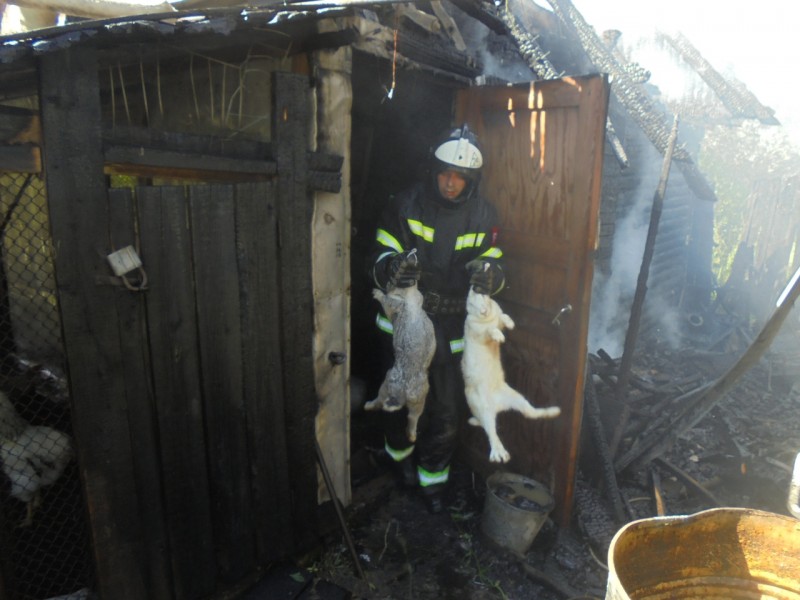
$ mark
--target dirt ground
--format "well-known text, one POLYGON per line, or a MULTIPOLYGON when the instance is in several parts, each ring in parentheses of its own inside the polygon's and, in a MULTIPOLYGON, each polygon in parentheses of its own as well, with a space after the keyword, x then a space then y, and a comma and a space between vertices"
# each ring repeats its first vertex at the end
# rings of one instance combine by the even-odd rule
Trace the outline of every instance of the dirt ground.
MULTIPOLYGON (((547 520, 525 556, 514 556, 486 540, 480 529, 486 484, 462 464, 453 464, 450 493, 443 514, 429 515, 417 493, 397 488, 378 448, 368 443, 353 449, 353 504, 344 511, 363 575, 358 573, 341 528, 329 536, 319 554, 303 566, 304 582, 297 594, 280 596, 288 598, 441 599, 588 599, 605 597, 607 549, 614 533, 627 522, 658 515, 684 515, 719 506, 752 508, 788 515, 786 505, 792 466, 800 447, 800 350, 796 325, 783 333, 760 363, 745 373, 731 390, 696 426, 681 434, 668 452, 638 468, 616 475, 624 514, 616 513, 598 457, 597 442, 586 423, 571 527, 562 530, 547 520)), ((655 434, 647 428, 661 415, 678 414, 683 393, 719 379, 748 345, 747 332, 727 332, 723 344, 717 344, 718 330, 683 341, 680 351, 654 342, 634 367, 629 401, 632 411, 619 452, 629 449, 639 436, 655 434)), ((593 379, 606 437, 610 439, 621 414, 613 393, 615 360, 592 355, 593 379)), ((359 427, 369 427, 356 413, 353 420, 354 440, 359 439, 359 427)))
POLYGON ((593 556, 585 542, 571 530, 559 531, 551 521, 546 521, 525 557, 516 557, 498 547, 482 535, 480 528, 486 484, 457 462, 451 471, 451 487, 443 514, 429 514, 416 491, 404 490, 395 485, 392 475, 386 470, 354 490, 355 500, 349 511, 348 525, 368 584, 355 575, 348 548, 342 538, 329 546, 313 567, 317 577, 336 584, 349 592, 351 598, 388 599, 449 599, 534 598, 547 600, 566 597, 558 589, 575 598, 584 596, 587 591, 595 597, 602 597, 606 576, 602 565, 593 556))

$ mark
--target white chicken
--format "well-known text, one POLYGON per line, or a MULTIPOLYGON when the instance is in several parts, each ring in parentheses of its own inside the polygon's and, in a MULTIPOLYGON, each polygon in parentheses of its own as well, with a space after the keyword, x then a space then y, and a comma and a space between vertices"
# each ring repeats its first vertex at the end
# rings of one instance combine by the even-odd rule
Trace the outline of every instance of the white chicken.
POLYGON ((11 482, 11 496, 27 504, 26 516, 20 526, 31 525, 34 512, 41 502, 41 490, 57 481, 73 456, 72 440, 69 435, 50 427, 30 425, 18 414, 5 394, 0 391, 0 460, 2 464, 2 470, 11 482))

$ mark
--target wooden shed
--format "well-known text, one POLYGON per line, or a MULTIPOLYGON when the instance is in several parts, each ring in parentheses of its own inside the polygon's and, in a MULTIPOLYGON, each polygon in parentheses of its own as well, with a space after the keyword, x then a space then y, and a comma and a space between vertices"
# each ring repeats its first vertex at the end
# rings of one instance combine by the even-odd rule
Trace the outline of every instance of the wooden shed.
MULTIPOLYGON (((88 587, 104 598, 197 598, 224 595, 253 581, 270 562, 308 550, 335 525, 323 465, 342 504, 350 503, 350 374, 371 376, 373 305, 362 266, 381 202, 417 177, 434 137, 452 124, 466 121, 478 132, 489 160, 482 183, 500 214, 509 285, 499 300, 519 325, 504 349, 510 382, 538 405, 560 405, 563 416, 552 422, 531 423, 503 415, 499 426, 514 460, 502 468, 536 477, 554 489, 558 522, 569 522, 579 446, 593 260, 598 239, 608 86, 605 75, 575 72, 541 82, 506 33, 509 24, 494 5, 433 3, 429 12, 405 4, 283 5, 253 9, 197 9, 168 14, 85 21, 0 39, 0 195, 4 217, 1 389, 28 422, 68 433, 76 455, 57 482, 45 490, 29 527, 15 528, 26 507, 12 492, 1 494, 0 598, 46 598, 88 587), (462 41, 467 20, 480 30, 488 55, 462 41), (508 79, 487 72, 489 59, 501 57, 516 73, 508 79)), ((481 475, 493 470, 481 430, 466 432, 465 457, 481 475)))

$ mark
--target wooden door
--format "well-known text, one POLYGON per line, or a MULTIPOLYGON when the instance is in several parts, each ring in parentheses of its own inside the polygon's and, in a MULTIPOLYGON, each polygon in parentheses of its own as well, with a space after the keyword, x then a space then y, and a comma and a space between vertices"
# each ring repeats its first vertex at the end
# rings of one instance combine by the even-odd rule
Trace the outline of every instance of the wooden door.
MULTIPOLYGON (((313 116, 308 76, 277 72, 273 75, 272 140, 277 177, 258 183, 106 190, 97 56, 92 46, 75 46, 40 57, 40 88, 53 91, 41 97, 45 175, 64 346, 69 370, 73 432, 90 528, 98 596, 117 600, 206 598, 246 581, 263 565, 312 547, 319 539, 315 437, 316 398, 313 365, 313 297, 311 284, 312 176, 329 182, 329 169, 309 169, 308 139, 313 116), (133 291, 111 276, 106 254, 129 245, 138 246, 148 281, 146 290, 133 291)), ((326 156, 310 155, 327 166, 326 156)))
MULTIPOLYGON (((569 521, 574 490, 582 411, 583 387, 594 249, 597 241, 605 122, 609 87, 605 76, 593 75, 498 88, 474 88, 460 93, 457 103, 458 122, 466 121, 478 134, 485 156, 482 190, 498 210, 501 229, 498 242, 504 253, 508 284, 497 299, 517 323, 502 351, 509 383, 525 395, 536 407, 558 405, 563 413, 556 420, 529 421, 514 413, 500 414, 497 428, 513 459, 502 469, 526 475, 550 485, 556 497, 555 517, 564 525, 569 521)), ((474 467, 485 473, 498 467, 488 462, 488 445, 482 430, 468 430, 466 447, 474 467)))

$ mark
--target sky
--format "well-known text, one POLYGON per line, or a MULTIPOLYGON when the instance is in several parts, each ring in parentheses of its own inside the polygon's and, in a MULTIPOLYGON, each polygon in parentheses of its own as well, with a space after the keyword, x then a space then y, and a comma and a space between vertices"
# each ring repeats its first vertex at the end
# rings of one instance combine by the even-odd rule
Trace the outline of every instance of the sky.
MULTIPOLYGON (((796 145, 800 146, 800 99, 795 91, 797 74, 800 69, 800 0, 762 0, 755 2, 744 0, 670 0, 656 3, 651 0, 572 0, 573 4, 598 33, 608 29, 618 29, 624 34, 619 42, 627 46, 645 48, 634 54, 634 60, 652 73, 650 81, 669 96, 669 89, 681 86, 679 69, 672 67, 660 53, 636 42, 644 37, 651 37, 657 29, 670 34, 682 32, 716 70, 726 76, 732 75, 746 85, 762 104, 775 110, 775 115, 796 145)), ((545 1, 537 0, 542 6, 550 7, 545 1)))

